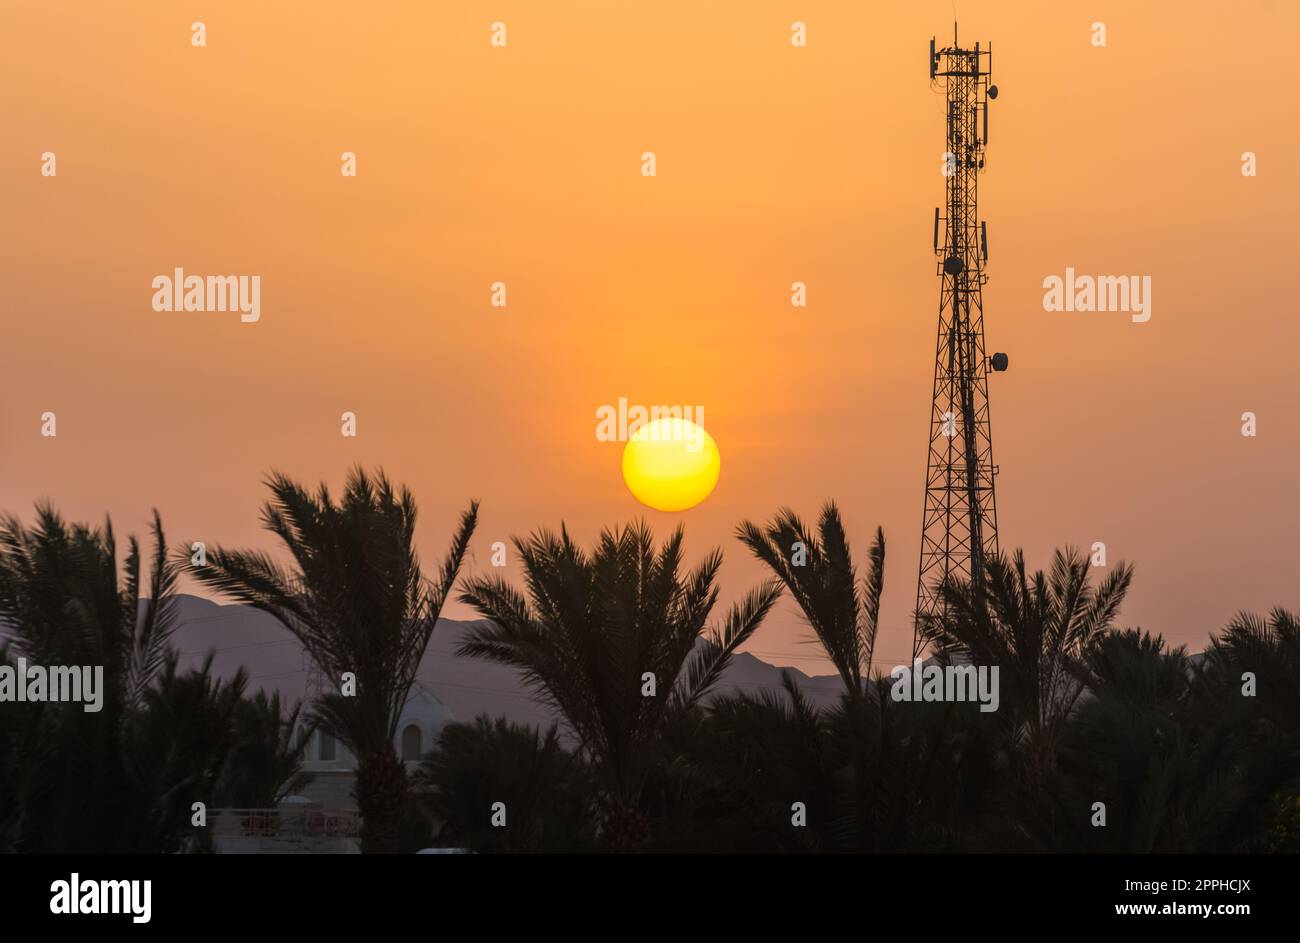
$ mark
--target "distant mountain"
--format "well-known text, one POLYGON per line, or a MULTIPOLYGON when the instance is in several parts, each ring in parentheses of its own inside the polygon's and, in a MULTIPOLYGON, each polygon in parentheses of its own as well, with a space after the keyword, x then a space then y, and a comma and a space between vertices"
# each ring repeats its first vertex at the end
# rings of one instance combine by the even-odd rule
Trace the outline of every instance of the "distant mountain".
MULTIPOLYGON (((291 701, 303 697, 308 666, 298 643, 276 620, 258 610, 242 605, 224 605, 197 596, 179 596, 179 624, 172 642, 182 653, 182 667, 197 666, 211 651, 215 673, 228 678, 242 667, 250 677, 250 690, 278 691, 291 701)), ((549 725, 555 717, 526 687, 517 670, 478 659, 458 657, 452 653, 474 622, 442 619, 438 624, 418 673, 418 680, 450 708, 458 720, 468 720, 481 713, 536 725, 549 725)), ((790 671, 798 686, 814 704, 829 706, 837 700, 842 685, 837 675, 810 676, 797 669, 775 667, 748 653, 737 654, 715 689, 715 695, 739 691, 756 694, 764 690, 780 690, 782 670, 790 671)))

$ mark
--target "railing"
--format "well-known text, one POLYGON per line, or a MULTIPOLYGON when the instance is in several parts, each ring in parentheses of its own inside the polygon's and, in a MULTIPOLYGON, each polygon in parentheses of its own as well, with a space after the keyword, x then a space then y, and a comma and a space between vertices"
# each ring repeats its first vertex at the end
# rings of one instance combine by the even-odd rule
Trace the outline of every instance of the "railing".
POLYGON ((360 829, 360 816, 355 810, 322 808, 317 806, 300 807, 286 806, 272 809, 213 809, 208 811, 208 822, 211 835, 215 838, 280 838, 284 839, 349 838, 358 837, 360 829))

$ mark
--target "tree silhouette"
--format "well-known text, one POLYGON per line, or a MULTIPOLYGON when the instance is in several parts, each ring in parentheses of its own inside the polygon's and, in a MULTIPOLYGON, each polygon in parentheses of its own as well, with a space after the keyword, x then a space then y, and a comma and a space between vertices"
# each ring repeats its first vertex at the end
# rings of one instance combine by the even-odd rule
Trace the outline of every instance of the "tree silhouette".
POLYGON ((459 653, 520 668, 528 685, 562 713, 579 742, 579 753, 590 761, 597 783, 602 845, 613 850, 641 849, 649 838, 650 826, 642 805, 643 792, 656 757, 656 745, 673 717, 695 706, 719 678, 736 649, 758 628, 781 592, 773 582, 753 590, 714 627, 705 629, 719 593, 715 583, 722 556, 713 550, 693 571, 682 572, 683 531, 679 526, 656 553, 652 533, 644 522, 602 533, 591 554, 577 547, 563 527, 559 535, 543 530, 514 541, 524 572, 526 596, 500 576, 469 579, 460 598, 492 622, 475 626, 459 647, 459 653))
POLYGON ((340 686, 346 673, 356 678, 355 696, 334 689, 312 704, 314 720, 345 744, 358 760, 354 795, 363 819, 361 841, 363 852, 395 852, 399 845, 398 831, 407 795, 406 774, 392 743, 400 714, 443 605, 455 581, 477 520, 478 502, 464 511, 448 552, 432 581, 424 577, 414 545, 416 505, 408 489, 394 485, 381 470, 373 476, 357 467, 349 475, 337 503, 324 483, 314 494, 281 473, 267 480, 272 496, 262 511, 263 523, 287 548, 293 564, 284 566, 263 552, 216 549, 208 554, 208 565, 193 569, 197 579, 231 597, 273 615, 289 629, 328 678, 340 686))

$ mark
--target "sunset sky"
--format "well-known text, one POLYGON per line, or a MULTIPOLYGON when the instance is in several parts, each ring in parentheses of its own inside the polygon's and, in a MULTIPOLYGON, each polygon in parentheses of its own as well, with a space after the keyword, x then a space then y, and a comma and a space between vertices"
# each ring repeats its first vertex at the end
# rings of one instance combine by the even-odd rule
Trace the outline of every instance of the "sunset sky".
MULTIPOLYGON (((111 515, 119 532, 144 532, 150 507, 160 509, 170 540, 272 547, 257 520, 269 469, 338 487, 351 463, 381 466, 412 488, 421 508, 420 550, 431 564, 471 496, 484 502, 472 568, 487 568, 492 541, 563 521, 587 543, 602 527, 644 516, 662 532, 682 520, 693 556, 723 546, 725 595, 736 597, 765 575, 731 534, 741 518, 768 519, 783 504, 814 518, 825 498, 838 500, 862 558, 877 523, 889 541, 880 663, 907 659, 916 576, 938 295, 931 241, 933 209, 942 200, 943 98, 927 81, 928 39, 951 39, 952 2, 748 2, 720 12, 697 2, 406 2, 57 4, 7 0, 0 9, 0 257, 5 375, 0 406, 0 508, 26 517, 43 496, 75 520, 111 515), (621 444, 596 440, 596 409, 623 396, 633 403, 701 406, 723 462, 717 491, 697 509, 669 515, 640 506, 620 478, 621 444), (151 280, 180 266, 188 273, 261 275, 261 316, 153 311, 151 280), (808 283, 808 308, 790 306, 793 281, 808 283), (344 410, 358 414, 358 437, 340 436, 344 410), (494 281, 507 283, 508 307, 489 305, 494 281), (790 45, 794 20, 807 23, 808 47, 790 45), (40 436, 44 411, 57 413, 58 437, 40 436), (492 22, 506 23, 507 47, 489 45, 492 22), (357 154, 357 177, 340 175, 342 152, 357 154), (194 20, 206 23, 207 48, 190 45, 194 20), (656 153, 657 177, 641 176, 642 152, 656 153), (40 175, 45 151, 57 154, 57 177, 40 175)), ((988 349, 1010 353, 1010 371, 989 380, 1002 542, 1045 567, 1055 546, 1105 541, 1111 562, 1135 561, 1137 578, 1120 619, 1196 649, 1237 610, 1300 605, 1297 554, 1296 267, 1300 98, 1283 42, 1300 28, 1300 5, 1241 0, 1227 18, 1213 2, 961 3, 961 39, 992 44, 996 99, 980 196, 991 248, 984 307, 988 349), (1043 311, 1043 278, 1080 273, 1151 276, 1153 316, 1043 311), (1258 437, 1241 436, 1242 412, 1258 414, 1258 437), (1091 46, 1092 22, 1106 23, 1107 47, 1091 46), (1241 175, 1244 151, 1257 154, 1258 177, 1241 175)), ((769 662, 827 671, 788 600, 748 647, 769 662)))

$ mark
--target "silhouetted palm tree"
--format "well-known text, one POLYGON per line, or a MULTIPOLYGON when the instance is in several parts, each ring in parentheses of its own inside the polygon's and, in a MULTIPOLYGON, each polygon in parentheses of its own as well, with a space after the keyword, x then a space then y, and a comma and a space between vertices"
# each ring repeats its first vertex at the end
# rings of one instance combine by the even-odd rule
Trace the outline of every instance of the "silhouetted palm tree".
POLYGON ((781 592, 772 582, 754 590, 701 639, 719 594, 715 581, 723 556, 715 549, 693 571, 682 573, 683 531, 679 526, 657 552, 648 525, 641 523, 602 533, 590 555, 575 545, 564 528, 558 536, 546 529, 514 542, 523 567, 527 597, 500 576, 471 579, 459 598, 492 621, 474 628, 459 647, 459 654, 484 658, 519 668, 528 684, 562 713, 578 739, 580 754, 589 758, 598 782, 602 844, 615 851, 642 847, 649 835, 649 823, 642 807, 643 791, 656 756, 656 743, 674 716, 698 703, 720 676, 734 652, 758 627, 781 592))
POLYGON ((1300 755, 1241 699, 1217 697, 1213 713, 1190 709, 1205 679, 1191 667, 1183 647, 1168 651, 1161 638, 1132 630, 1107 634, 1083 656, 1079 667, 1088 690, 1059 734, 1056 765, 1034 790, 1025 782, 1014 799, 1016 819, 1033 848, 1073 852, 1204 853, 1264 850, 1276 808, 1269 798, 1300 769, 1300 755), (1104 828, 1097 824, 1104 810, 1104 828))
POLYGON ((762 527, 745 520, 737 528, 737 536, 771 569, 791 593, 851 695, 860 696, 863 691, 863 680, 871 678, 884 571, 885 549, 883 530, 879 528, 869 552, 869 568, 865 579, 860 583, 837 505, 832 501, 823 506, 816 536, 810 533, 800 518, 790 509, 781 509, 773 521, 762 527))
POLYGON ((479 852, 568 852, 590 850, 593 840, 589 776, 581 760, 562 746, 555 725, 543 735, 538 729, 480 715, 470 724, 454 723, 446 726, 412 778, 414 787, 424 789, 427 808, 441 825, 440 840, 479 852))
POLYGON ((817 852, 833 848, 831 833, 842 776, 827 717, 808 700, 788 671, 782 674, 782 691, 744 692, 712 699, 705 712, 698 712, 670 729, 664 752, 672 754, 659 791, 665 795, 666 822, 661 825, 657 845, 670 852, 817 852), (796 816, 805 819, 797 827, 796 816))
POLYGON ((972 664, 999 668, 1000 716, 1014 739, 1026 747, 1033 762, 1050 764, 1056 738, 1084 688, 1074 669, 1089 650, 1114 624, 1114 619, 1130 585, 1134 568, 1121 562, 1095 587, 1090 584, 1090 559, 1071 548, 1056 551, 1050 573, 1027 576, 1023 552, 1018 549, 1010 561, 1002 554, 986 559, 984 580, 974 583, 952 579, 941 588, 947 611, 921 620, 922 637, 944 658, 968 659, 972 664))
MULTIPOLYGON (((791 509, 781 509, 769 524, 758 526, 746 520, 737 527, 737 535, 787 586, 845 686, 838 706, 819 714, 813 726, 787 677, 788 716, 795 729, 779 730, 782 713, 741 700, 713 705, 711 714, 731 727, 731 738, 742 743, 756 739, 767 745, 754 751, 762 756, 803 729, 806 741, 814 728, 820 732, 818 768, 834 770, 831 793, 807 783, 801 789, 818 795, 819 810, 808 804, 809 826, 821 832, 817 846, 832 850, 889 851, 954 848, 956 822, 977 812, 988 775, 988 750, 972 717, 957 717, 953 706, 918 703, 895 704, 889 696, 890 682, 873 676, 874 654, 884 582, 885 540, 880 527, 869 550, 867 574, 860 580, 838 508, 833 501, 823 506, 815 535, 791 509)), ((766 789, 767 782, 755 781, 754 788, 766 789)))
POLYGON ((229 808, 272 808, 310 782, 311 774, 302 772, 301 766, 314 728, 302 718, 302 706, 299 701, 286 708, 282 704, 279 692, 258 691, 253 697, 241 700, 234 716, 234 744, 214 791, 214 804, 229 808))
POLYGON ((338 503, 323 483, 314 494, 282 474, 273 474, 267 483, 273 495, 262 511, 264 526, 278 536, 293 560, 287 567, 263 552, 217 549, 208 555, 208 564, 192 571, 201 581, 246 604, 270 613, 289 629, 328 678, 341 688, 346 673, 355 679, 355 695, 329 692, 313 704, 315 718, 355 754, 358 766, 354 793, 362 818, 362 851, 393 852, 399 847, 398 829, 406 799, 406 776, 393 744, 397 721, 443 605, 456 578, 477 520, 477 501, 464 512, 449 551, 433 580, 424 578, 414 546, 416 505, 409 491, 390 482, 382 471, 372 477, 359 467, 350 473, 338 503))
MULTIPOLYGON (((1199 684, 1195 689, 1203 695, 1194 700, 1193 709, 1203 716, 1216 714, 1226 702, 1268 725, 1273 750, 1279 754, 1300 753, 1300 617, 1284 609, 1275 607, 1266 618, 1253 613, 1240 612, 1210 644, 1199 667, 1199 684)), ((1283 786, 1270 803, 1277 815, 1268 844, 1270 850, 1292 852, 1300 849, 1300 776, 1283 786)))
POLYGON ((153 565, 146 584, 138 542, 133 537, 120 568, 111 521, 101 529, 66 523, 51 507, 42 505, 31 528, 10 515, 0 520, 0 629, 10 637, 4 658, 46 666, 103 666, 102 710, 87 713, 81 703, 0 703, 0 734, 7 784, 0 786, 8 814, 0 825, 0 843, 32 851, 175 851, 188 829, 190 810, 183 800, 202 794, 229 741, 208 721, 242 691, 243 677, 216 686, 204 671, 178 677, 167 647, 174 622, 173 601, 177 568, 168 562, 160 519, 155 512, 153 565), (165 708, 173 713, 167 756, 158 757, 144 717, 165 708), (202 685, 202 696, 180 701, 182 685, 202 685))
MULTIPOLYGON (((212 806, 217 782, 237 743, 235 717, 241 705, 248 678, 242 669, 229 679, 218 678, 212 674, 212 655, 207 656, 199 668, 179 672, 177 652, 168 650, 155 682, 145 690, 142 704, 127 715, 130 749, 126 752, 132 789, 126 799, 126 808, 137 807, 137 819, 154 827, 155 833, 142 836, 142 847, 173 852, 182 847, 175 839, 175 822, 189 825, 195 801, 212 806)), ((191 838, 207 835, 202 828, 189 830, 191 838)))
POLYGON ((1284 609, 1275 607, 1266 619, 1252 613, 1240 613, 1212 641, 1201 669, 1223 684, 1224 696, 1242 698, 1248 671, 1253 677, 1253 693, 1245 697, 1245 701, 1284 732, 1300 736, 1300 618, 1284 609))

